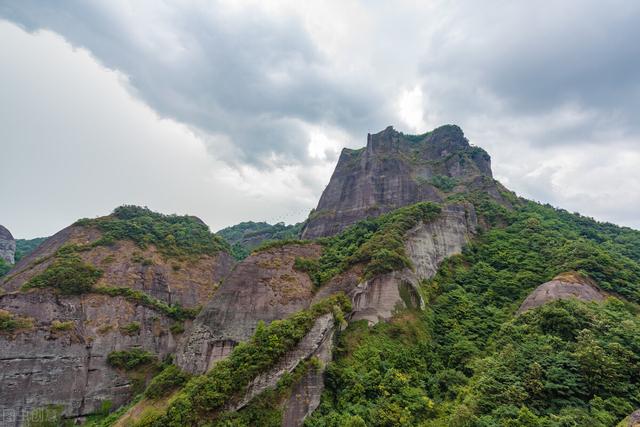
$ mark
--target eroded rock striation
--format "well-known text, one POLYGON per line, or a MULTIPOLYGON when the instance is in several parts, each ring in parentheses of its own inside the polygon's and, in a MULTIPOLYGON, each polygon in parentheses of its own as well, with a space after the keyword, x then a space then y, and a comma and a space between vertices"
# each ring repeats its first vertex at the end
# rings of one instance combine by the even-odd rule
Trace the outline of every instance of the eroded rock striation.
POLYGON ((335 234, 365 217, 374 217, 399 207, 423 201, 443 202, 447 196, 457 192, 475 190, 487 191, 494 199, 506 204, 500 193, 502 187, 492 177, 490 156, 480 148, 471 146, 459 126, 447 125, 420 136, 405 135, 389 127, 380 133, 368 135, 366 147, 358 150, 344 149, 329 183, 325 189, 315 210, 310 216, 301 236, 308 239, 335 234))
POLYGON ((132 396, 134 383, 129 373, 110 367, 105 361, 111 351, 141 349, 152 353, 160 360, 175 352, 182 328, 171 328, 180 322, 161 309, 124 296, 110 296, 89 291, 80 295, 64 295, 48 288, 24 290, 23 285, 53 264, 60 248, 78 244, 85 249, 74 252, 83 262, 98 268, 103 272, 94 287, 128 288, 167 305, 179 304, 184 308, 195 308, 206 303, 213 295, 222 280, 236 263, 225 251, 182 259, 168 257, 151 244, 142 249, 129 239, 118 240, 106 245, 92 245, 104 234, 95 227, 74 225, 64 229, 44 242, 32 253, 20 260, 0 285, 7 293, 0 296, 0 309, 8 316, 24 320, 22 327, 9 331, 0 331, 0 410, 18 414, 15 426, 20 425, 22 416, 48 405, 61 405, 67 417, 80 417, 97 412, 106 401, 116 407, 127 402, 132 396))
POLYGON ((15 260, 16 242, 14 238, 8 229, 1 225, 0 226, 0 258, 10 264, 14 264, 15 260))
POLYGON ((16 425, 20 425, 21 419, 36 409, 51 405, 62 405, 66 416, 77 417, 98 411, 103 403, 110 402, 116 407, 126 403, 131 396, 133 388, 132 382, 125 372, 107 367, 106 357, 111 351, 135 348, 141 348, 151 352, 161 359, 175 350, 177 337, 170 332, 171 319, 148 308, 134 304, 121 297, 113 298, 101 295, 87 295, 61 298, 48 290, 22 294, 8 294, 0 297, 0 307, 14 316, 29 319, 32 325, 13 333, 0 333, 0 345, 2 357, 0 361, 0 412, 17 414, 16 425), (136 323, 140 329, 134 333, 124 333, 123 328, 136 323))
POLYGON ((446 205, 439 217, 433 221, 419 224, 408 232, 405 237, 405 249, 413 267, 385 274, 363 281, 361 277, 361 268, 357 266, 333 279, 316 294, 315 301, 337 292, 343 291, 352 299, 353 305, 352 320, 365 319, 371 324, 390 319, 398 308, 421 308, 424 304, 417 287, 421 280, 433 277, 442 261, 448 257, 460 253, 476 232, 477 220, 474 208, 471 204, 446 205))
MULTIPOLYGON (((273 388, 284 374, 292 372, 300 363, 314 357, 318 357, 321 364, 329 362, 331 355, 332 342, 334 331, 334 316, 330 313, 319 317, 315 322, 312 328, 293 349, 280 359, 278 363, 266 372, 259 375, 249 384, 243 396, 228 409, 239 410, 249 403, 252 399, 268 389, 273 388)), ((314 410, 319 403, 319 396, 313 388, 313 375, 321 372, 320 368, 312 367, 301 381, 297 385, 285 410, 289 418, 288 422, 285 414, 284 425, 293 426, 301 425, 306 415, 314 410), (302 400, 306 397, 310 398, 308 401, 302 400)))
MULTIPOLYGON (((102 270, 103 274, 96 285, 101 286, 125 287, 142 291, 169 304, 178 304, 191 307, 201 305, 210 299, 218 285, 236 263, 229 254, 222 251, 215 255, 204 255, 194 259, 187 260, 169 259, 152 245, 142 249, 130 240, 120 240, 108 245, 99 245, 77 254, 82 260, 102 270)), ((4 279, 1 286, 8 292, 17 290, 25 283, 38 274, 44 271, 55 261, 54 254, 64 245, 89 245, 97 241, 103 234, 96 228, 73 225, 62 230, 46 240, 33 252, 20 260, 4 279)))
POLYGON ((228 355, 235 345, 250 338, 253 334, 259 321, 270 322, 277 319, 282 319, 307 307, 313 296, 314 286, 307 274, 296 270, 294 264, 296 257, 315 258, 320 256, 321 247, 316 244, 300 245, 296 244, 277 247, 253 254, 238 264, 216 293, 216 297, 205 307, 194 322, 192 329, 182 344, 176 356, 176 362, 182 369, 194 373, 203 373, 216 361, 228 355))
POLYGON ((599 289, 596 283, 592 280, 578 273, 572 272, 567 272, 557 276, 552 280, 541 285, 530 294, 526 298, 519 308, 517 312, 519 314, 547 303, 555 300, 575 298, 585 302, 596 301, 602 301, 607 297, 606 293, 599 289))

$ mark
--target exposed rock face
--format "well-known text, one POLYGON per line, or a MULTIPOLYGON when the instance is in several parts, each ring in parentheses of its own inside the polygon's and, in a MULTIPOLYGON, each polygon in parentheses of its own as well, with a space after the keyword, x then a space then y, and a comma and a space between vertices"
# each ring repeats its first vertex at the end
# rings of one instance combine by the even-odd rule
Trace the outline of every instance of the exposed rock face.
MULTIPOLYGON (((205 255, 194 261, 167 260, 152 245, 143 250, 130 240, 121 240, 110 246, 97 246, 88 251, 79 252, 80 257, 85 261, 101 269, 104 273, 97 285, 124 287, 141 290, 153 297, 164 301, 170 304, 179 303, 184 306, 191 307, 201 305, 210 299, 222 279, 231 271, 235 262, 229 254, 222 252, 214 256, 205 255)), ((101 238, 100 231, 92 227, 71 226, 62 230, 42 243, 36 250, 19 261, 6 277, 1 285, 8 292, 17 290, 31 278, 45 270, 55 259, 51 256, 62 246, 68 244, 89 244, 101 238)))
POLYGON ((332 360, 333 340, 334 330, 325 327, 323 340, 313 353, 311 357, 316 357, 320 363, 320 366, 311 367, 294 387, 288 400, 284 406, 283 423, 283 427, 296 427, 302 425, 305 419, 317 408, 320 403, 322 393, 324 389, 324 371, 328 363, 332 360))
POLYGON ((0 225, 0 259, 4 260, 10 264, 14 264, 15 260, 16 242, 9 230, 4 227, 5 226, 0 225))
MULTIPOLYGON (((47 268, 54 260, 53 254, 65 244, 88 244, 100 238, 102 232, 92 227, 70 226, 45 241, 33 252, 18 262, 0 285, 9 293, 0 296, 0 308, 18 316, 32 318, 33 328, 10 335, 0 335, 0 411, 19 411, 22 415, 49 404, 62 404, 66 416, 77 417, 93 413, 108 399, 115 407, 128 401, 132 392, 132 381, 123 373, 106 365, 106 356, 112 351, 138 347, 151 352, 161 358, 176 351, 178 337, 171 334, 170 327, 175 322, 162 313, 119 297, 91 294, 76 296, 59 295, 50 290, 40 289, 23 292, 18 291, 24 283, 47 268), (74 323, 70 331, 57 331, 52 327, 53 321, 74 323), (139 332, 130 333, 122 328, 135 322, 139 324, 139 332)), ((104 273, 96 285, 127 287, 142 291, 148 295, 170 304, 178 303, 187 308, 203 305, 212 297, 221 281, 230 271, 236 262, 224 251, 214 255, 205 255, 189 262, 164 257, 152 245, 142 250, 129 240, 121 240, 110 246, 98 246, 77 253, 84 261, 101 269, 104 273)))
MULTIPOLYGON (((310 331, 299 342, 296 347, 279 360, 270 370, 258 376, 247 386, 246 393, 228 409, 238 410, 245 406, 255 397, 269 388, 273 388, 284 373, 291 372, 302 362, 316 355, 321 355, 325 360, 330 357, 334 328, 334 320, 333 315, 329 313, 319 317, 310 331)), ((301 405, 294 408, 287 408, 287 412, 291 411, 290 416, 290 424, 284 424, 295 426, 300 425, 305 416, 300 417, 301 414, 305 413, 313 406, 312 402, 306 403, 301 403, 301 405)), ((319 396, 317 396, 317 402, 311 411, 319 404, 319 396)), ((301 382, 297 385, 304 388, 301 382)))
POLYGON ((176 362, 182 369, 194 373, 202 373, 209 369, 214 362, 228 355, 236 344, 246 340, 252 336, 259 321, 269 322, 284 318, 307 307, 313 296, 314 286, 307 274, 294 269, 295 257, 316 258, 320 256, 321 246, 314 244, 308 245, 290 245, 274 248, 254 254, 238 264, 216 293, 216 297, 204 308, 194 323, 192 329, 181 345, 176 357, 176 362))
POLYGON ((103 402, 110 401, 116 406, 126 403, 131 396, 132 383, 125 373, 106 366, 106 358, 109 352, 137 347, 150 351, 162 358, 176 349, 176 338, 169 330, 172 320, 145 307, 135 305, 120 297, 115 298, 99 295, 87 295, 62 298, 47 289, 24 293, 7 294, 0 297, 0 306, 14 315, 31 318, 34 327, 11 334, 0 334, 0 412, 16 414, 15 426, 21 425, 21 419, 34 410, 52 404, 64 406, 66 416, 76 417, 92 413, 98 410, 103 402), (130 335, 122 332, 120 328, 137 321, 140 326, 139 332, 130 335), (56 330, 53 321, 73 323, 70 330, 56 330))
POLYGON ((640 427, 640 409, 635 411, 628 417, 628 427, 640 427))
POLYGON ((353 303, 352 320, 365 319, 371 324, 390 319, 398 308, 413 307, 417 308, 423 305, 418 289, 419 280, 433 277, 442 261, 449 256, 461 253, 462 249, 469 241, 475 232, 477 225, 477 220, 473 206, 469 204, 445 206, 441 215, 433 221, 420 224, 408 232, 405 238, 405 249, 415 269, 406 269, 375 277, 366 281, 359 280, 361 275, 358 267, 336 277, 316 294, 315 300, 319 300, 333 293, 342 291, 349 295, 353 303))
POLYGON ((406 238, 406 251, 415 268, 390 273, 365 281, 361 281, 361 270, 358 266, 338 276, 314 294, 314 287, 307 274, 293 269, 295 257, 316 258, 322 253, 320 245, 287 245, 254 254, 240 263, 224 282, 209 305, 200 313, 188 335, 182 342, 176 356, 178 367, 193 373, 205 373, 216 361, 227 356, 236 344, 250 338, 260 320, 267 322, 286 317, 337 292, 345 292, 352 300, 354 309, 351 315, 353 320, 365 319, 372 323, 391 318, 397 309, 408 307, 421 307, 423 303, 417 288, 420 280, 432 277, 436 272, 439 265, 446 257, 459 253, 475 232, 477 225, 476 215, 472 205, 447 205, 439 217, 432 222, 420 224, 408 232, 406 238))
POLYGON ((532 292, 524 301, 517 312, 519 314, 547 303, 554 300, 576 298, 582 301, 601 301, 606 298, 606 294, 598 288, 595 282, 577 273, 564 273, 556 277, 552 280, 541 285, 532 292))
POLYGON ((487 191, 493 197, 502 202, 498 183, 493 180, 489 155, 482 149, 470 146, 459 127, 450 125, 438 128, 416 140, 400 133, 389 127, 380 133, 368 136, 366 148, 356 150, 344 149, 329 183, 322 195, 316 210, 311 214, 301 236, 308 239, 335 234, 359 220, 379 215, 399 207, 423 201, 442 202, 448 193, 476 189, 487 191))

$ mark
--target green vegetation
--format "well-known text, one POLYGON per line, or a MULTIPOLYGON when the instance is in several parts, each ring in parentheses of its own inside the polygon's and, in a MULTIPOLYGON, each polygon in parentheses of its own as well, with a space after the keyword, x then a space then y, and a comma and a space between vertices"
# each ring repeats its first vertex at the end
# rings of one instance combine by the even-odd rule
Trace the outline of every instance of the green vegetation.
POLYGON ((33 327, 33 321, 29 318, 16 316, 12 313, 6 310, 0 309, 0 333, 12 333, 20 330, 29 329, 33 327))
POLYGON ((75 326, 75 322, 70 320, 71 321, 63 321, 53 320, 51 326, 51 331, 57 331, 61 332, 68 331, 72 330, 75 326))
POLYGON ((25 422, 26 427, 63 427, 72 426, 73 422, 70 420, 65 420, 62 415, 64 407, 60 405, 50 405, 43 408, 37 409, 27 415, 25 422))
POLYGON ((139 322, 132 322, 127 324, 120 327, 120 331, 124 334, 130 336, 139 334, 141 327, 141 326, 139 322))
POLYGON ((111 367, 127 370, 133 370, 145 365, 147 365, 156 362, 157 358, 150 352, 138 348, 134 348, 129 350, 115 351, 110 352, 107 357, 107 362, 111 367))
POLYGON ((272 225, 265 222, 256 222, 248 221, 220 230, 216 234, 222 237, 231 244, 232 253, 236 259, 243 259, 247 257, 253 249, 259 246, 262 242, 271 241, 295 239, 299 236, 302 229, 303 223, 291 225, 285 225, 283 222, 272 225))
POLYGON ((183 333, 184 333, 185 329, 184 324, 182 321, 179 321, 174 323, 170 326, 170 330, 172 334, 177 335, 183 333))
POLYGON ((339 335, 335 362, 328 367, 327 388, 320 407, 307 422, 306 426, 362 425, 362 419, 370 426, 432 425, 437 426, 613 426, 640 405, 640 321, 637 305, 612 299, 603 304, 556 301, 514 318, 518 305, 534 288, 562 272, 575 270, 596 280, 602 288, 636 303, 640 301, 640 259, 637 252, 640 232, 612 226, 531 202, 516 201, 514 210, 508 211, 485 198, 469 195, 483 221, 495 227, 484 232, 458 256, 447 259, 435 277, 422 285, 422 293, 428 303, 425 312, 407 310, 391 321, 368 328, 364 323, 354 323, 339 335))
POLYGON ((258 374, 265 371, 275 364, 287 351, 291 350, 300 339, 306 335, 320 315, 330 312, 337 306, 344 311, 350 310, 350 300, 341 294, 326 299, 310 308, 297 313, 287 319, 274 321, 267 326, 262 323, 259 324, 254 335, 250 340, 235 347, 229 357, 219 362, 206 374, 192 378, 172 400, 165 412, 155 413, 138 425, 170 427, 174 426, 197 425, 209 419, 227 403, 231 397, 243 391, 252 379, 258 374))
POLYGON ((445 192, 449 192, 455 188, 458 183, 456 179, 447 176, 441 175, 434 175, 428 182, 440 190, 445 192))
POLYGON ((32 288, 52 288, 65 295, 76 295, 89 292, 102 275, 102 271, 89 264, 85 263, 74 251, 71 247, 63 247, 57 253, 55 259, 52 264, 48 266, 46 270, 35 276, 23 285, 24 290, 32 288))
POLYGON ((312 243, 310 240, 290 239, 284 239, 282 240, 271 240, 262 242, 261 244, 252 251, 252 253, 255 253, 291 245, 304 245, 312 243))
POLYGON ((144 396, 150 399, 157 399, 166 396, 189 380, 190 375, 182 371, 176 365, 170 364, 162 372, 153 378, 144 393, 144 396))
POLYGON ((321 369, 320 361, 316 358, 312 358, 299 364, 291 374, 285 372, 276 385, 275 389, 270 389, 262 393, 251 401, 247 406, 238 411, 227 411, 218 416, 217 425, 227 426, 250 427, 254 426, 267 427, 278 427, 282 426, 283 409, 283 403, 290 397, 294 385, 300 381, 306 373, 313 369, 321 369))
POLYGON ((5 260, 0 258, 0 277, 4 276, 5 275, 11 270, 12 266, 12 265, 6 262, 5 260))
POLYGON ((88 417, 85 426, 88 427, 112 427, 120 418, 143 398, 143 394, 137 394, 128 404, 121 407, 115 411, 109 414, 103 413, 95 414, 88 417))
POLYGON ((202 255, 214 255, 221 251, 230 252, 230 247, 222 238, 210 232, 207 226, 195 217, 189 216, 167 215, 154 212, 145 207, 126 205, 115 209, 111 216, 94 219, 82 219, 76 222, 75 225, 88 227, 95 227, 102 231, 103 235, 95 244, 100 245, 110 245, 119 240, 128 239, 136 243, 139 247, 143 249, 153 244, 163 255, 170 257, 196 257, 202 255))
POLYGON ((136 290, 126 287, 119 287, 97 286, 91 289, 91 292, 106 295, 113 297, 121 296, 134 303, 142 305, 160 312, 175 320, 181 321, 187 319, 194 319, 202 307, 188 308, 184 308, 178 304, 170 305, 158 299, 152 297, 142 291, 136 290))
POLYGON ((16 239, 16 246, 15 259, 16 263, 21 259, 32 252, 43 242, 48 238, 44 237, 39 237, 41 238, 27 239, 16 239))
POLYGON ((323 285, 336 275, 361 262, 364 266, 364 275, 366 279, 375 275, 389 272, 406 267, 413 268, 406 254, 403 239, 405 233, 422 221, 430 221, 436 218, 442 210, 437 204, 425 202, 401 208, 376 218, 361 221, 336 236, 318 240, 325 247, 319 260, 314 260, 299 258, 295 260, 295 268, 308 273, 317 287, 323 285))

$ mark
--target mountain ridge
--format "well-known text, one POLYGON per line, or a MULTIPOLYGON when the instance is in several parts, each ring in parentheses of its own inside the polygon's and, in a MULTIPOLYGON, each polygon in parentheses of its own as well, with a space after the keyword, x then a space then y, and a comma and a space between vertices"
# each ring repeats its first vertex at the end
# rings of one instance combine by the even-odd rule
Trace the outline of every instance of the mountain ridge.
POLYGON ((292 426, 501 425, 615 425, 640 405, 639 347, 640 337, 640 232, 604 223, 520 198, 492 178, 490 156, 470 144, 458 126, 447 125, 421 135, 405 135, 390 128, 369 136, 366 148, 343 151, 326 190, 297 240, 290 235, 300 225, 277 227, 252 223, 228 230, 244 245, 255 237, 246 228, 283 239, 256 246, 238 263, 231 259, 234 247, 214 236, 198 218, 157 214, 144 208, 125 206, 98 220, 81 220, 44 242, 35 252, 21 260, 4 280, 8 292, 0 297, 0 354, 3 358, 0 403, 36 402, 22 410, 35 411, 49 404, 62 404, 60 414, 78 421, 94 416, 109 399, 118 412, 97 417, 90 425, 178 426, 187 424, 292 426), (74 357, 91 361, 78 363, 103 374, 101 382, 65 368, 58 381, 79 377, 90 390, 81 395, 69 389, 40 388, 15 386, 12 377, 39 378, 40 366, 17 363, 18 355, 47 344, 51 349, 46 358, 74 357), (586 284, 599 292, 595 303, 565 297, 586 284), (552 287, 555 293, 518 312, 528 298, 552 287), (115 320, 117 325, 102 335, 97 329, 115 320), (116 380, 126 392, 115 393, 109 383, 116 380), (66 273, 83 273, 76 284, 66 273), (133 402, 129 397, 150 384, 133 402), (207 280, 186 280, 195 275, 207 280))

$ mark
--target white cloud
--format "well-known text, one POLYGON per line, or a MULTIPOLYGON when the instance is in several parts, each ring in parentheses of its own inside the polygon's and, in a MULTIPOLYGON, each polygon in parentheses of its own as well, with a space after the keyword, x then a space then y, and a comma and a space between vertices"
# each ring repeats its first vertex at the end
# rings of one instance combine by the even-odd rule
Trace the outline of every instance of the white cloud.
POLYGON ((424 104, 422 90, 420 86, 416 86, 410 90, 403 90, 400 95, 398 101, 398 113, 401 120, 405 126, 407 126, 410 131, 417 133, 422 133, 426 128, 426 124, 424 118, 423 106, 424 104))
POLYGON ((73 48, 57 35, 46 31, 29 34, 6 22, 0 22, 0 39, 12 41, 0 50, 0 66, 4 73, 0 88, 1 110, 0 119, 0 139, 4 161, 0 173, 4 201, 0 221, 19 237, 50 235, 79 217, 103 215, 124 202, 145 205, 160 211, 197 214, 214 229, 248 219, 300 221, 315 204, 317 188, 311 191, 309 184, 298 177, 311 173, 321 182, 329 178, 327 170, 313 168, 303 171, 301 166, 276 166, 267 170, 248 165, 232 167, 211 155, 201 137, 184 125, 170 119, 162 119, 146 105, 132 97, 126 87, 129 83, 123 75, 100 66, 87 51, 73 48))
POLYGON ((146 203, 158 210, 190 212, 201 216, 215 228, 247 219, 302 219, 318 198, 342 146, 362 147, 367 132, 376 132, 390 125, 415 134, 445 123, 458 123, 472 142, 491 153, 495 175, 519 194, 600 218, 640 228, 637 168, 640 148, 640 60, 639 3, 621 1, 511 2, 421 2, 307 1, 245 1, 128 2, 121 0, 94 2, 24 0, 0 5, 0 16, 33 31, 44 28, 51 32, 27 34, 6 23, 2 25, 0 104, 0 145, 20 164, 2 168, 2 183, 16 183, 3 193, 11 205, 0 218, 19 235, 48 234, 79 216, 103 213, 121 202, 146 203))

